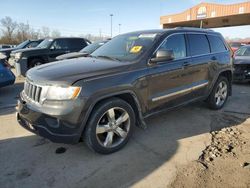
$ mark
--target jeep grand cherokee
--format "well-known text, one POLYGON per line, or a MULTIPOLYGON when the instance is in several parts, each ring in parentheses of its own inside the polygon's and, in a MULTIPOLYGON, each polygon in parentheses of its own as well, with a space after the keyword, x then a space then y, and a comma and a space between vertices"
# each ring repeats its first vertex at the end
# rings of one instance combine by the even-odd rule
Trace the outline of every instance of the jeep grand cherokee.
POLYGON ((18 105, 17 121, 25 128, 54 142, 71 143, 76 143, 83 139, 89 148, 97 152, 105 154, 115 152, 124 146, 130 138, 135 125, 145 127, 144 119, 149 116, 164 109, 168 109, 196 101, 205 100, 212 109, 218 109, 222 108, 231 92, 232 70, 232 63, 230 51, 221 34, 209 30, 186 28, 177 28, 165 30, 153 30, 129 33, 117 36, 92 53, 90 57, 66 60, 36 67, 28 71, 24 89, 21 93, 18 105))

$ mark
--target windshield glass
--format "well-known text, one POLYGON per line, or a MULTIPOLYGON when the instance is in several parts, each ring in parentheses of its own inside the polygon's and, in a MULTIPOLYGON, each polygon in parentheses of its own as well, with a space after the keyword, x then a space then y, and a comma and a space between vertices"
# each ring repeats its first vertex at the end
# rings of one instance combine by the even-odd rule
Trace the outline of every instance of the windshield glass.
POLYGON ((48 48, 51 44, 53 41, 53 39, 46 39, 42 41, 37 47, 38 48, 48 48))
POLYGON ((25 47, 30 41, 28 40, 25 41, 16 46, 16 48, 21 49, 25 47))
POLYGON ((95 51, 95 50, 101 46, 105 43, 107 42, 95 42, 97 43, 93 43, 87 46, 81 50, 80 51, 80 52, 90 54, 95 51))
POLYGON ((157 35, 157 33, 144 33, 146 34, 140 33, 134 33, 130 34, 120 35, 114 38, 100 48, 99 48, 90 55, 97 57, 99 56, 102 57, 107 57, 115 59, 122 61, 131 61, 136 59, 153 46, 153 44, 157 35))
POLYGON ((236 56, 250 56, 250 47, 241 47, 240 49, 236 51, 236 56))

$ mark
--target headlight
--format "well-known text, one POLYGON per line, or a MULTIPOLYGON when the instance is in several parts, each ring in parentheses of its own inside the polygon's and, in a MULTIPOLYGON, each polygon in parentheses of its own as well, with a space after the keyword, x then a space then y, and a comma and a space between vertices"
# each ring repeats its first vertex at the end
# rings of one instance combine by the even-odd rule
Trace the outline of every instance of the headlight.
POLYGON ((22 53, 20 52, 16 53, 15 54, 15 59, 20 59, 22 55, 22 53))
POLYGON ((72 87, 74 86, 68 87, 51 86, 49 86, 47 92, 46 99, 53 100, 68 100, 77 98, 81 90, 81 87, 72 87))

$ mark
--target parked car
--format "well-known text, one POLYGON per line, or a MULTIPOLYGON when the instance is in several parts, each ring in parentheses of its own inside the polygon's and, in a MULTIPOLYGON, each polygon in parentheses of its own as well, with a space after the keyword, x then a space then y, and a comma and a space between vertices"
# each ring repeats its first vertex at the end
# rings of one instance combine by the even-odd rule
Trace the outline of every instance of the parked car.
POLYGON ((27 40, 21 43, 15 47, 14 48, 0 49, 0 54, 4 55, 6 56, 6 60, 9 60, 11 52, 15 50, 17 50, 27 48, 35 47, 43 41, 42 39, 38 40, 27 40))
POLYGON ((233 52, 236 52, 242 45, 243 47, 243 44, 239 42, 231 42, 230 45, 233 52))
POLYGON ((234 58, 234 73, 233 75, 234 81, 250 81, 250 45, 248 45, 240 47, 238 51, 236 51, 234 58))
POLYGON ((22 75, 24 76, 28 69, 40 65, 54 61, 55 61, 57 56, 68 53, 73 52, 77 52, 88 45, 91 42, 86 39, 82 38, 64 37, 59 37, 61 38, 48 38, 46 39, 35 48, 27 49, 17 50, 13 53, 15 64, 16 71, 18 76, 22 75))
POLYGON ((177 28, 175 29, 140 31, 119 35, 92 53, 90 57, 61 61, 33 68, 27 72, 27 76, 24 88, 20 95, 17 118, 20 125, 34 133, 47 138, 54 142, 71 143, 76 143, 83 139, 89 148, 97 152, 105 154, 114 152, 122 148, 128 141, 135 125, 145 127, 144 119, 156 113, 166 109, 171 109, 192 102, 205 100, 212 109, 221 109, 231 94, 232 68, 232 57, 230 51, 221 34, 205 29, 177 28))
POLYGON ((11 48, 13 47, 11 45, 1 44, 0 47, 0 49, 4 49, 11 48))
POLYGON ((81 50, 78 52, 74 52, 61 55, 57 57, 56 56, 56 60, 72 59, 72 58, 85 57, 92 53, 97 49, 107 42, 109 41, 107 40, 104 41, 96 42, 89 45, 85 47, 81 50))
POLYGON ((15 76, 10 69, 10 65, 5 61, 6 56, 2 55, 0 55, 0 88, 3 87, 14 84, 15 80, 15 76))

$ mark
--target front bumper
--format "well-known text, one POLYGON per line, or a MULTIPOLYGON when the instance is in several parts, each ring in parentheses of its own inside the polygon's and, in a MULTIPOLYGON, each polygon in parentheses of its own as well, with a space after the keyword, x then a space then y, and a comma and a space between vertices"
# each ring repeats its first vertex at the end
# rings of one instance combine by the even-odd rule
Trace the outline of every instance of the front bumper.
POLYGON ((233 77, 234 81, 250 81, 250 65, 238 65, 234 67, 233 77))
POLYGON ((21 98, 18 102, 18 105, 17 120, 20 125, 31 132, 46 138, 52 141, 53 142, 59 143, 74 144, 79 142, 81 135, 81 125, 79 124, 76 125, 68 122, 62 119, 65 117, 59 116, 53 116, 37 111, 33 109, 21 98))

